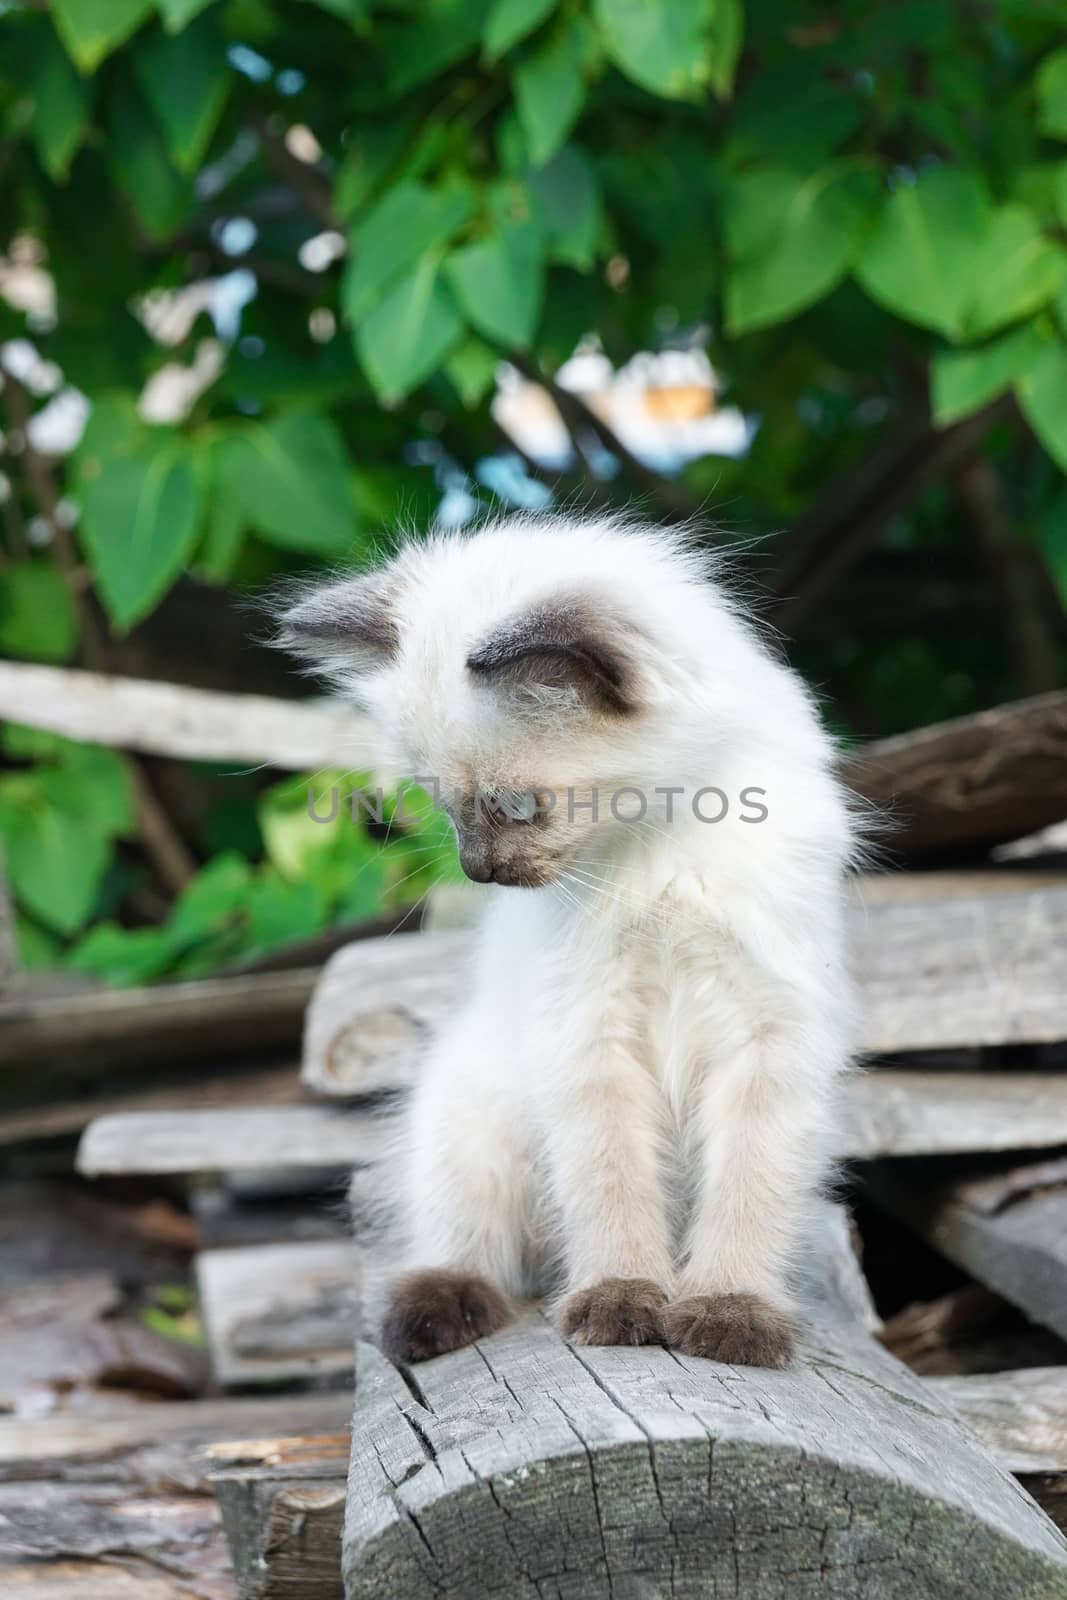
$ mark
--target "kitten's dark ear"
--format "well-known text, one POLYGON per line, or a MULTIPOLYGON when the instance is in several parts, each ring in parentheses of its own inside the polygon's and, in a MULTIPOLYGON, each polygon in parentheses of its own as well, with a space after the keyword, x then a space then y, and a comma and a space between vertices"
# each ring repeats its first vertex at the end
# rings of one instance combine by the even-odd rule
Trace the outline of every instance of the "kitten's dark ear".
POLYGON ((476 646, 467 658, 467 668, 480 679, 529 692, 535 697, 538 688, 575 690, 592 709, 616 715, 632 714, 640 705, 639 676, 634 657, 638 631, 586 596, 561 596, 509 619, 476 646))
POLYGON ((388 573, 374 573, 322 586, 303 594, 297 601, 282 605, 277 612, 278 629, 273 642, 317 668, 327 671, 380 665, 395 655, 399 645, 399 635, 392 609, 392 586, 388 573))

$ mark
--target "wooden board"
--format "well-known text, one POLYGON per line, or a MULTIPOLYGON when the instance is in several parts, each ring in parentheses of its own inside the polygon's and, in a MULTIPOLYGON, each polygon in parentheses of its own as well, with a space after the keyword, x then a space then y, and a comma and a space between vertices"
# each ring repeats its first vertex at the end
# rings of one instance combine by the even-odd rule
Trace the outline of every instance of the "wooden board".
MULTIPOLYGON (((375 1162, 382 1155, 384 1130, 380 1111, 359 1106, 303 1105, 277 1107, 105 1115, 91 1124, 81 1140, 76 1169, 89 1177, 276 1169, 308 1170, 326 1179, 332 1171, 375 1162)), ((950 1154, 1067 1144, 1067 1074, 942 1072, 875 1069, 846 1083, 841 1155, 866 1158, 890 1155, 950 1154)))
POLYGON ((214 1377, 222 1387, 351 1376, 359 1312, 357 1254, 350 1241, 338 1240, 265 1245, 203 1251, 196 1260, 197 1288, 214 1377))
POLYGON ((217 1059, 284 1051, 298 1042, 305 1008, 318 977, 316 967, 289 971, 208 979, 123 990, 98 990, 40 998, 28 993, 16 993, 0 1002, 0 1079, 16 1089, 28 1064, 49 1065, 68 1080, 87 1072, 99 1078, 101 1065, 157 1066, 160 1061, 217 1059))
MULTIPOLYGON (((1063 982, 1062 951, 1067 944, 1067 888, 916 901, 892 900, 852 909, 856 969, 861 987, 864 1050, 871 1056, 1025 1042, 1034 1044, 1067 1039, 1067 983, 1063 982)), ((340 951, 327 963, 308 1010, 303 1055, 305 1081, 317 1094, 363 1094, 410 1078, 427 1039, 456 1005, 465 981, 466 941, 463 932, 439 932, 404 940, 369 940, 340 951)))
POLYGON ((76 1169, 87 1177, 133 1174, 182 1174, 267 1169, 290 1171, 308 1169, 324 1176, 375 1160, 381 1151, 379 1120, 368 1111, 302 1104, 278 1108, 273 1107, 106 1115, 90 1124, 80 1142, 76 1169))
POLYGON ((930 1245, 1025 1312, 1030 1319, 1067 1340, 1067 1182, 1047 1183, 1039 1176, 1031 1193, 1017 1174, 1015 1184, 1008 1184, 1003 1169, 968 1168, 964 1175, 947 1176, 939 1164, 876 1163, 868 1173, 868 1189, 878 1203, 914 1228, 930 1245))
POLYGON ((1016 1474, 1067 1474, 1067 1365, 961 1376, 943 1376, 924 1379, 928 1391, 964 1419, 1006 1468, 1016 1474))

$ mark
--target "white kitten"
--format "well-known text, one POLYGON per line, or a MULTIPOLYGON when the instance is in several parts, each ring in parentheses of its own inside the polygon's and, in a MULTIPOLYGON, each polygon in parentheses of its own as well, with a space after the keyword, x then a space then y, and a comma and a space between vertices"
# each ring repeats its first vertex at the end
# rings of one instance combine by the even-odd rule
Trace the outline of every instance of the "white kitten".
POLYGON ((408 545, 382 570, 310 593, 285 613, 282 643, 329 671, 369 709, 409 773, 438 778, 468 876, 488 884, 468 993, 424 1062, 405 1121, 398 1186, 404 1238, 382 1332, 393 1357, 411 1361, 457 1347, 504 1325, 512 1297, 556 1284, 561 1328, 579 1343, 666 1342, 688 1353, 753 1364, 782 1365, 792 1352, 789 1276, 795 1242, 826 1163, 836 1086, 853 1046, 852 996, 844 962, 844 878, 853 826, 832 766, 835 753, 801 681, 767 650, 736 603, 682 536, 617 521, 521 517, 408 545))

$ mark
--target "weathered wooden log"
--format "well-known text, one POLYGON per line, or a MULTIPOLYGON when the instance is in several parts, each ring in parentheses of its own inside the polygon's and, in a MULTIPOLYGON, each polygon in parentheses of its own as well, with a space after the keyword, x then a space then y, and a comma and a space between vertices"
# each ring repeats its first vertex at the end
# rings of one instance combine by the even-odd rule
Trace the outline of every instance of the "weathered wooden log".
POLYGON ((337 767, 347 770, 372 766, 375 747, 368 720, 349 708, 328 701, 301 703, 259 695, 230 694, 141 679, 118 677, 79 670, 5 661, 0 664, 0 719, 24 723, 82 741, 182 759, 220 761, 298 771, 337 767))
POLYGON ((502 1594, 516 1600, 731 1596, 748 1600, 914 1600, 918 1597, 1061 1600, 1067 1595, 1067 1542, 964 1426, 827 1295, 812 1312, 800 1358, 785 1372, 728 1367, 655 1348, 572 1348, 545 1320, 537 1316, 478 1345, 399 1373, 371 1347, 360 1347, 343 1557, 346 1600, 412 1600, 443 1595, 459 1600, 502 1594))
POLYGON ((889 814, 896 825, 889 842, 894 852, 917 860, 978 854, 994 846, 1061 821, 1067 814, 1067 691, 1059 690, 870 744, 854 752, 844 763, 843 776, 852 789, 889 814))
MULTIPOLYGON (((84 1131, 77 1157, 77 1171, 88 1177, 154 1174, 212 1173, 270 1169, 309 1170, 328 1176, 329 1170, 373 1164, 382 1156, 384 1131, 380 1109, 358 1103, 115 1113, 98 1118, 84 1131)), ((867 1159, 885 1156, 948 1154, 1027 1148, 1041 1149, 1067 1141, 1067 1073, 929 1071, 876 1069, 847 1081, 839 1155, 867 1159)), ((410 1071, 387 1076, 383 1070, 377 1087, 401 1087, 412 1080, 410 1071)))
POLYGON ((1018 1168, 968 1168, 965 1173, 948 1174, 936 1163, 878 1162, 869 1170, 868 1188, 877 1202, 911 1227, 933 1247, 1028 1314, 1033 1321, 1067 1339, 1067 1173, 1062 1162, 1018 1168))
POLYGON ((202 1251, 196 1262, 197 1291, 215 1380, 224 1387, 351 1376, 353 1335, 358 1322, 358 1264, 355 1246, 344 1240, 263 1245, 202 1251))
MULTIPOLYGON (((1067 944, 1067 887, 930 901, 892 900, 852 910, 852 928, 863 1012, 863 1047, 872 1055, 1067 1039, 1067 987, 1062 980, 1062 950, 1067 944)), ((405 942, 370 940, 340 951, 327 963, 308 1010, 304 1039, 303 1071, 306 1084, 319 1094, 369 1093, 410 1076, 425 1041, 456 1004, 464 982, 466 936, 461 932, 424 933, 405 942)))

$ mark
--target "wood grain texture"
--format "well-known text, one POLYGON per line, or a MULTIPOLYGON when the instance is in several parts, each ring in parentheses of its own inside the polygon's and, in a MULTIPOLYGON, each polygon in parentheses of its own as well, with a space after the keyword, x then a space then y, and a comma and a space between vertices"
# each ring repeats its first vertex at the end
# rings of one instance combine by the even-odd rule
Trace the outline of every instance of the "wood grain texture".
POLYGON ((1067 814, 1067 691, 1059 690, 873 743, 856 751, 843 765, 843 776, 851 788, 888 813, 896 825, 890 841, 892 848, 917 859, 978 852, 1060 822, 1067 814))
POLYGON ((740 1600, 883 1600, 980 1596, 1061 1600, 1067 1593, 1067 1545, 1018 1486, 921 1384, 859 1330, 828 1319, 813 1323, 796 1366, 783 1372, 728 1368, 655 1349, 572 1349, 539 1319, 473 1347, 421 1365, 405 1380, 372 1349, 361 1347, 344 1543, 346 1600, 413 1600, 442 1595, 461 1600, 504 1594, 517 1600, 730 1596, 740 1600))
POLYGON ((347 1240, 262 1245, 202 1251, 196 1261, 197 1288, 214 1377, 222 1387, 299 1381, 352 1374, 352 1340, 358 1320, 358 1263, 355 1247, 347 1240))
POLYGON ((1016 1474, 1067 1474, 1067 1367, 1042 1367, 990 1373, 925 1378, 927 1389, 965 1421, 1006 1468, 1016 1474))
POLYGON ((213 1477, 242 1600, 344 1600, 341 1573, 341 1533, 345 1504, 346 1466, 350 1451, 348 1431, 329 1438, 282 1440, 272 1445, 268 1456, 258 1460, 251 1453, 217 1469, 213 1477))

